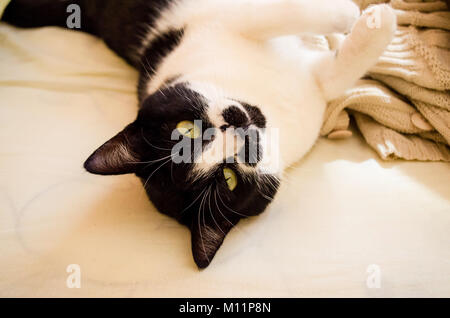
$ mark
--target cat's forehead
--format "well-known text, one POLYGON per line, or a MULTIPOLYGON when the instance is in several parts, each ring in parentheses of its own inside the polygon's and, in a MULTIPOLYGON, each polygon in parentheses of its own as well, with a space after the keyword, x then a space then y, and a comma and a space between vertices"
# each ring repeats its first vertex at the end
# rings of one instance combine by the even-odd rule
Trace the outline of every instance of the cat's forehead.
POLYGON ((244 125, 249 126, 252 124, 259 128, 266 128, 266 119, 259 106, 254 106, 242 101, 238 96, 219 87, 208 83, 198 82, 188 82, 185 87, 201 96, 204 105, 203 114, 213 126, 218 127, 225 125, 230 125, 238 128, 244 125))

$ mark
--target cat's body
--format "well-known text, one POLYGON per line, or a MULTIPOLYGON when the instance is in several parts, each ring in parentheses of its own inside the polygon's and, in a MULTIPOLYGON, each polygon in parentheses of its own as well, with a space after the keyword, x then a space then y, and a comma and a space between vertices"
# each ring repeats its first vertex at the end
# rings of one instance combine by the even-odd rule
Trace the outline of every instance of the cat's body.
POLYGON ((336 57, 334 52, 312 51, 302 44, 296 34, 347 32, 359 16, 359 10, 351 1, 249 0, 109 0, 50 1, 16 0, 6 11, 6 20, 20 26, 65 25, 67 15, 64 8, 75 1, 81 8, 83 30, 103 38, 110 47, 140 71, 139 98, 141 108, 137 120, 95 152, 84 165, 91 172, 101 174, 136 173, 143 181, 151 200, 160 211, 174 217, 191 229, 194 259, 199 267, 207 267, 229 231, 241 218, 262 213, 276 194, 283 170, 298 160, 310 150, 318 136, 327 101, 340 95, 372 66, 392 38, 395 27, 395 16, 387 6, 379 6, 359 19, 336 57), (182 123, 202 119, 203 129, 211 128, 217 133, 201 146, 202 155, 209 160, 178 164, 170 162, 174 143, 170 135, 182 123), (228 162, 229 153, 220 152, 227 138, 240 139, 239 146, 233 146, 231 157, 238 157, 241 151, 250 154, 251 143, 258 145, 254 161, 228 162), (230 128, 241 128, 254 137, 241 138, 230 128), (280 142, 268 149, 266 142, 275 135, 280 142), (41 16, 46 8, 52 12, 52 19, 41 16), (232 173, 232 186, 224 173, 232 173), (37 17, 29 18, 33 10, 37 17))

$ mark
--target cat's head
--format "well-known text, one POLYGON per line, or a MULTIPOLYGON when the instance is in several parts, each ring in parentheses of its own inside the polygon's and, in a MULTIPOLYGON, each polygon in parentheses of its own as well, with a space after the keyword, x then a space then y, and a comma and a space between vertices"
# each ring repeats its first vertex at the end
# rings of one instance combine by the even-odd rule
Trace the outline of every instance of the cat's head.
POLYGON ((263 212, 272 200, 279 187, 277 173, 273 168, 274 160, 264 160, 268 156, 266 118, 259 108, 227 97, 219 91, 197 85, 178 83, 164 88, 151 95, 144 100, 136 120, 93 153, 85 163, 85 168, 91 173, 105 175, 135 173, 142 181, 150 199, 159 211, 176 219, 190 228, 192 235, 192 250, 195 262, 201 268, 207 267, 213 258, 228 232, 243 218, 257 215, 263 212))

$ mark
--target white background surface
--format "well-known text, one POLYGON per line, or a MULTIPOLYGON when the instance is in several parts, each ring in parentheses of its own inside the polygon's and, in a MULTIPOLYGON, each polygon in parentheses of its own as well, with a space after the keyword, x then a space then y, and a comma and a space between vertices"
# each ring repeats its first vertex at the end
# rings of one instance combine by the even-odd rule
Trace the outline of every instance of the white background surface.
POLYGON ((268 211, 259 217, 242 222, 230 234, 209 268, 200 272, 192 261, 189 231, 156 211, 148 200, 139 181, 134 176, 106 177, 92 176, 82 170, 82 163, 92 151, 134 119, 136 112, 135 83, 137 74, 115 56, 98 40, 86 35, 50 28, 38 30, 20 31, 2 24, 0 31, 0 296, 159 296, 177 297, 250 296, 254 297, 353 296, 371 297, 428 296, 450 296, 450 165, 442 163, 381 162, 358 135, 346 141, 330 141, 321 139, 310 154, 290 170, 278 196, 268 211), (81 289, 69 289, 66 285, 68 264, 79 264, 81 268, 81 289), (372 264, 378 265, 381 271, 381 289, 367 288, 367 267, 372 264))

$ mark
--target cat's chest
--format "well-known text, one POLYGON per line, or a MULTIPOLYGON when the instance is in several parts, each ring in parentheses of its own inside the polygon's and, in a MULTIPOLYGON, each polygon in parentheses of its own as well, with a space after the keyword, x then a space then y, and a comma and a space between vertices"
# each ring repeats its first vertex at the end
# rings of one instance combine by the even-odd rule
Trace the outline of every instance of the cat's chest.
POLYGON ((295 101, 303 98, 310 92, 316 90, 316 83, 311 71, 311 63, 308 51, 303 48, 296 37, 286 37, 265 43, 261 43, 223 32, 191 32, 186 35, 182 42, 167 58, 160 67, 158 76, 150 85, 150 91, 158 88, 165 78, 178 74, 187 74, 190 80, 209 82, 240 96, 246 96, 258 104, 275 99, 279 102, 283 100, 295 101))

